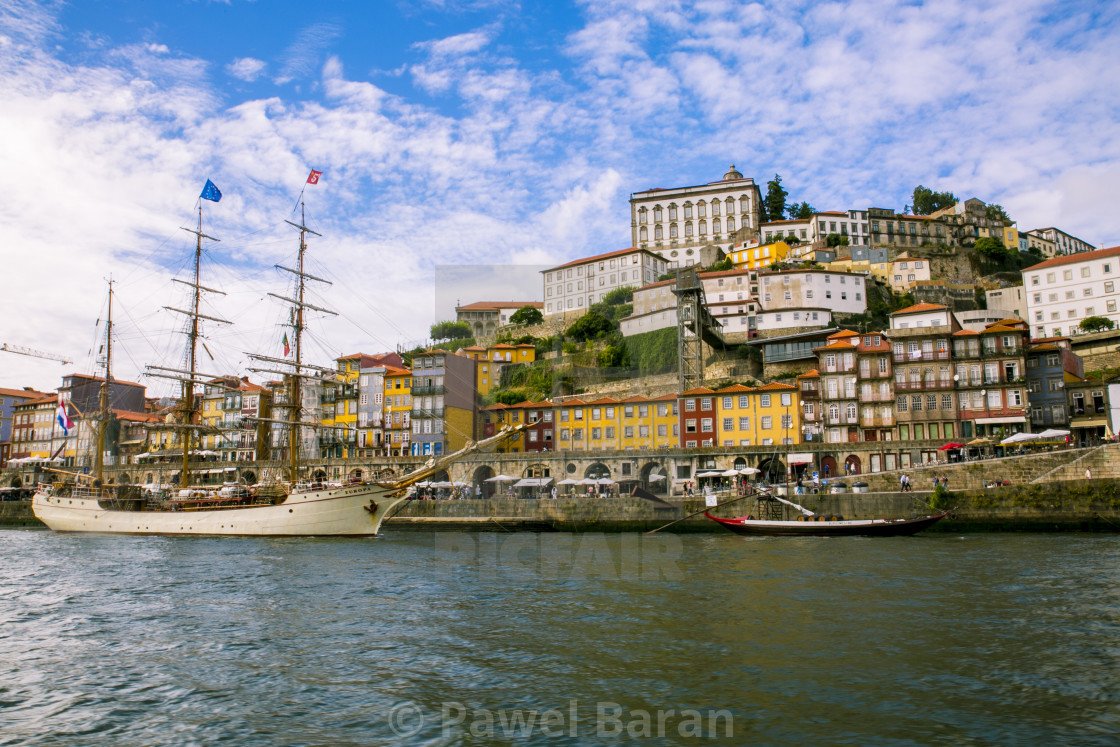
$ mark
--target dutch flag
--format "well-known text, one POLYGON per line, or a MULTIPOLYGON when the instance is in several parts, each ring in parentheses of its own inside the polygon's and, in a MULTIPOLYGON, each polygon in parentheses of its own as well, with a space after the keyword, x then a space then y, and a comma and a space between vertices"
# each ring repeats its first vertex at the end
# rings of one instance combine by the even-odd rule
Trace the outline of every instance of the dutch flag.
POLYGON ((56 415, 56 420, 58 424, 63 430, 65 435, 68 435, 69 430, 73 428, 73 423, 70 418, 69 418, 65 402, 60 397, 56 415))

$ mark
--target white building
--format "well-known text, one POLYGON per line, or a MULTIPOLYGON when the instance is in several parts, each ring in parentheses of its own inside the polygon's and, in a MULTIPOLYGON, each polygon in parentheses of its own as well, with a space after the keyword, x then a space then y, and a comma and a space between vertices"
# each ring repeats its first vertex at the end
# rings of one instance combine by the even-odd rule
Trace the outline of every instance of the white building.
POLYGON ((1026 233, 1040 238, 1053 244, 1055 253, 1063 255, 1094 251, 1093 245, 1054 227, 1032 229, 1026 233))
MULTIPOLYGON (((754 317, 757 312, 757 303, 750 293, 751 272, 742 270, 715 271, 698 275, 705 293, 705 303, 709 311, 723 325, 727 334, 740 333, 751 336, 755 329, 754 317)), ((676 297, 672 291, 676 280, 664 280, 637 290, 634 294, 632 315, 619 321, 622 334, 626 336, 677 326, 676 297)))
POLYGON ((927 281, 932 279, 929 260, 913 258, 907 252, 902 252, 895 259, 891 260, 888 281, 890 286, 894 292, 901 294, 909 292, 918 281, 927 281))
POLYGON ((825 270, 808 269, 804 270, 768 271, 758 272, 760 304, 765 311, 775 311, 781 309, 827 309, 834 314, 863 314, 867 309, 866 288, 868 278, 862 274, 825 270))
POLYGON ((1014 286, 986 291, 986 303, 988 310, 1001 312, 1004 318, 1013 317, 1027 321, 1026 292, 1024 286, 1014 286))
POLYGON ((825 328, 830 326, 832 316, 830 311, 826 308, 786 308, 777 310, 760 311, 756 316, 756 325, 759 332, 778 330, 790 330, 794 328, 825 328))
POLYGON ((702 185, 666 189, 658 188, 633 193, 630 200, 633 247, 654 251, 673 267, 708 263, 715 257, 702 257, 702 249, 712 246, 725 253, 735 242, 735 233, 744 229, 758 230, 761 193, 753 179, 744 177, 732 165, 722 180, 702 185))
POLYGON ((609 253, 572 261, 542 272, 544 291, 544 312, 545 316, 561 313, 583 313, 593 304, 601 301, 605 294, 617 288, 628 287, 638 288, 656 282, 658 277, 667 271, 668 263, 660 256, 644 249, 627 248, 609 253))
POLYGON ((1088 316, 1101 316, 1120 324, 1118 283, 1120 283, 1120 246, 1106 249, 1058 256, 1023 270, 1022 274, 1027 295, 1027 321, 1030 325, 1034 338, 1080 335, 1079 323, 1088 316))

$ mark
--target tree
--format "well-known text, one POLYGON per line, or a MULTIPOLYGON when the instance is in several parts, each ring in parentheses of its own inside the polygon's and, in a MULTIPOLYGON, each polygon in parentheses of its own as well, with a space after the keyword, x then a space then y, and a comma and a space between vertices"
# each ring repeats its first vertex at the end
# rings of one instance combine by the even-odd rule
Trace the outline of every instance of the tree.
POLYGON ((809 219, 817 211, 808 202, 802 201, 803 202, 791 204, 788 209, 788 216, 790 219, 801 220, 809 219))
POLYGON ((919 184, 913 191, 913 202, 912 207, 915 215, 928 215, 939 210, 956 204, 957 199, 952 192, 935 192, 919 184))
POLYGON ((725 257, 725 258, 715 263, 706 270, 710 272, 725 271, 733 269, 732 261, 730 257, 725 257))
POLYGON ((510 316, 510 322, 514 324, 525 325, 531 325, 543 323, 543 313, 537 308, 527 304, 519 309, 510 316))
POLYGON ((826 236, 826 244, 829 247, 844 246, 849 246, 849 236, 836 233, 831 233, 826 236))
POLYGON ((465 322, 453 321, 443 321, 432 325, 430 329, 430 335, 432 340, 446 340, 470 338, 473 333, 469 324, 465 322))
POLYGON ((602 302, 608 305, 616 305, 628 303, 632 302, 634 289, 632 286, 624 286, 612 290, 603 295, 602 302))
POLYGON ((974 248, 977 252, 991 261, 1002 262, 1009 261, 1016 258, 1017 250, 1012 251, 1007 248, 1000 239, 993 237, 981 237, 975 241, 974 248))
POLYGON ((781 185, 781 175, 775 174, 774 179, 767 183, 767 193, 762 205, 764 212, 763 220, 770 221, 780 220, 785 216, 787 191, 781 185))
POLYGON ((1085 332, 1098 332, 1106 330, 1112 330, 1116 326, 1114 322, 1106 317, 1100 316, 1090 316, 1082 320, 1079 325, 1080 329, 1085 332))
POLYGON ((614 329, 613 322, 597 310, 591 310, 568 328, 565 333, 566 337, 580 342, 595 338, 614 329))
POLYGON ((989 204, 985 206, 986 215, 989 219, 995 221, 999 221, 1005 224, 1013 223, 1002 206, 998 204, 989 204))

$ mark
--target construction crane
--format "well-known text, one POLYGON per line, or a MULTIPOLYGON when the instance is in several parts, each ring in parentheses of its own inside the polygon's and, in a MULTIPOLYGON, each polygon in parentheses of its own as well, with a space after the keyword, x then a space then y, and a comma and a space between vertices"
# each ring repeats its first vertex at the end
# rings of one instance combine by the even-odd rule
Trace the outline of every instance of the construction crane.
POLYGON ((3 351, 31 357, 41 358, 56 361, 64 365, 70 365, 72 361, 51 353, 36 350, 20 346, 0 342, 0 351, 3 351))

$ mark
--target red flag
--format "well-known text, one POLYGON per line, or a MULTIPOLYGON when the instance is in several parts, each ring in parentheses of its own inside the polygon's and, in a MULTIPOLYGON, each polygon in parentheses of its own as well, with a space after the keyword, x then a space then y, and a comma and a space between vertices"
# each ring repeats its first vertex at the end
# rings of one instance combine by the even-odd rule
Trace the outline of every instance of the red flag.
POLYGON ((323 172, 315 170, 312 170, 307 180, 307 184, 311 184, 314 185, 318 184, 319 178, 323 172))

